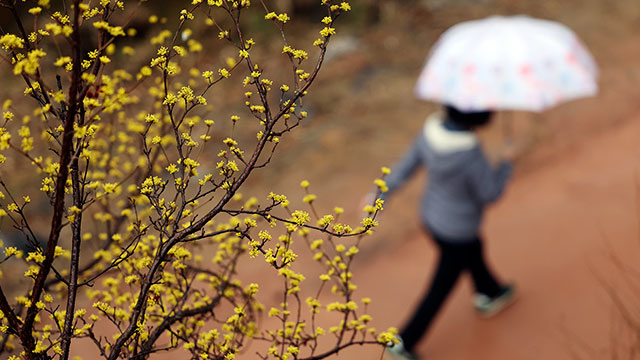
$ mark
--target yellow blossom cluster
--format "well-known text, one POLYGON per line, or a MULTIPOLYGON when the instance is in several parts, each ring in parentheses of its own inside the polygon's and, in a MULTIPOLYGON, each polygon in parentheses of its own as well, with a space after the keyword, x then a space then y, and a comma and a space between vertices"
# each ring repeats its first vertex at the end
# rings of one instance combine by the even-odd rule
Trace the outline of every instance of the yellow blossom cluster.
MULTIPOLYGON (((33 354, 64 355, 71 341, 84 338, 112 357, 125 358, 179 348, 200 359, 235 359, 249 338, 263 341, 265 359, 294 359, 315 349, 326 335, 347 339, 337 347, 356 345, 355 336, 367 343, 388 342, 391 332, 377 333, 367 312, 368 298, 358 300, 352 265, 364 238, 376 224, 382 200, 366 207, 367 216, 353 228, 342 219, 343 207, 321 213, 321 202, 306 180, 299 183, 305 193, 296 202, 279 193, 244 199, 239 191, 255 171, 268 165, 280 142, 307 117, 301 102, 320 69, 323 57, 288 43, 286 37, 273 55, 291 63, 286 83, 259 58, 265 54, 239 23, 251 0, 183 0, 174 15, 147 14, 141 22, 129 21, 127 16, 139 16, 127 2, 114 0, 80 1, 77 8, 39 0, 24 13, 34 19, 31 34, 2 34, 0 44, 17 79, 25 82, 25 90, 3 105, 3 123, 0 127, 0 214, 35 244, 40 240, 30 232, 37 207, 50 205, 57 227, 51 228, 52 249, 5 247, 1 263, 17 263, 26 279, 23 294, 12 299, 12 309, 0 309, 0 332, 15 333, 28 326, 34 341, 25 344, 33 354), (247 260, 256 262, 281 281, 282 302, 269 307, 268 315, 282 322, 273 328, 261 328, 259 317, 263 311, 258 284, 239 281, 247 260), (36 191, 28 191, 6 178, 6 162, 32 173, 36 191), (321 275, 302 273, 298 266, 308 251, 322 268, 321 275), (339 314, 341 320, 326 330, 316 324, 316 317, 339 314), (221 47, 222 59, 201 55, 213 44, 221 47), (229 106, 239 88, 240 107, 229 106), (144 41, 129 41, 146 32, 144 41), (82 301, 66 301, 75 293, 82 301), (217 36, 201 29, 210 25, 217 36), (73 39, 82 33, 80 48, 73 39), (25 111, 25 102, 30 101, 33 108, 25 111), (305 290, 316 282, 320 289, 305 290), (144 22, 145 31, 133 27, 144 22), (321 294, 332 300, 320 302, 321 294)), ((328 13, 312 31, 321 35, 313 43, 323 55, 330 37, 336 34, 338 16, 352 9, 346 1, 318 0, 328 13)), ((292 16, 256 7, 281 32, 293 21, 292 16)), ((9 336, 6 350, 18 349, 21 339, 9 336)), ((375 181, 384 192, 384 180, 375 181)))

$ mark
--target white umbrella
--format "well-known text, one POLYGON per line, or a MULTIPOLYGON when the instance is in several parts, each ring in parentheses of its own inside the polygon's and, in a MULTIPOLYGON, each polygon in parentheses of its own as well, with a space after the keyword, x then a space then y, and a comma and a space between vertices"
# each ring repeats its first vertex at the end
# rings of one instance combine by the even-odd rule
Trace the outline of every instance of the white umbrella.
POLYGON ((523 16, 502 17, 496 16, 483 19, 460 23, 447 30, 437 41, 417 82, 416 93, 419 98, 453 105, 463 111, 492 110, 513 110, 542 111, 562 102, 582 97, 595 95, 598 91, 597 78, 597 67, 592 57, 574 33, 565 26, 556 22, 523 16))

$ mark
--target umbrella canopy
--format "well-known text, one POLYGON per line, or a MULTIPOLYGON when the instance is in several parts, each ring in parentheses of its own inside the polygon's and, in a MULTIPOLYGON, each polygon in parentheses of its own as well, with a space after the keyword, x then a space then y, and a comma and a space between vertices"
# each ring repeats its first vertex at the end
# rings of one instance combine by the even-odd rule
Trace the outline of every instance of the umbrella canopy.
POLYGON ((494 110, 513 110, 542 111, 562 102, 585 96, 594 96, 597 92, 597 67, 592 57, 574 33, 564 25, 551 21, 522 16, 503 17, 495 16, 484 19, 465 22, 455 25, 442 34, 433 49, 417 82, 416 93, 419 98, 453 105, 463 111, 494 110))

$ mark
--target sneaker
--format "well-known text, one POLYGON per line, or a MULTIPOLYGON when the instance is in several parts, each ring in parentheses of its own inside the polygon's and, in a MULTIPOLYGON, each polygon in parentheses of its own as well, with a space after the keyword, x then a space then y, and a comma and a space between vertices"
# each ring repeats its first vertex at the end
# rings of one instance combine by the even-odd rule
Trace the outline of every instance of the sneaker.
POLYGON ((399 336, 395 335, 398 342, 391 342, 387 343, 387 351, 394 359, 399 360, 418 360, 418 358, 406 349, 402 340, 399 336))
POLYGON ((515 285, 505 285, 503 288, 501 293, 495 297, 491 298, 484 294, 476 294, 474 301, 474 306, 477 312, 481 317, 488 318, 497 314, 503 310, 515 301, 515 285))

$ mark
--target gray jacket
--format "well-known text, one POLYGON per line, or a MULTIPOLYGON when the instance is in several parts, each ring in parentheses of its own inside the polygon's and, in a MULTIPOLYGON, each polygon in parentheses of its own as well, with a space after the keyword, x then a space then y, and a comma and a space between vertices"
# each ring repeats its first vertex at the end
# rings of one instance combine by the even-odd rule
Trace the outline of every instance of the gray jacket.
POLYGON ((422 165, 428 170, 428 183, 420 205, 421 220, 425 226, 435 233, 452 241, 468 241, 478 234, 485 206, 499 198, 511 174, 512 167, 510 163, 504 161, 495 169, 490 165, 480 146, 474 133, 469 131, 452 131, 445 128, 441 114, 433 114, 427 121, 422 132, 405 155, 392 169, 386 180, 389 189, 382 197, 387 198, 399 187, 422 165))

